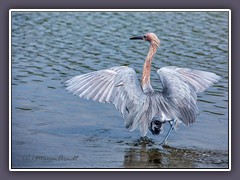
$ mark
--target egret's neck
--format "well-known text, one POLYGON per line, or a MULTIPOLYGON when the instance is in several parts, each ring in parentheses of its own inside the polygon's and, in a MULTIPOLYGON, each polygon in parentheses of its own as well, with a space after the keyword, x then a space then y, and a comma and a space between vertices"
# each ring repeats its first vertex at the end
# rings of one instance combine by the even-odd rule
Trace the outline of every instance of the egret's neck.
POLYGON ((156 45, 152 44, 151 45, 149 51, 143 66, 142 81, 141 83, 143 91, 146 93, 147 92, 154 92, 154 91, 151 85, 150 80, 151 65, 152 59, 155 53, 156 53, 157 47, 156 45))

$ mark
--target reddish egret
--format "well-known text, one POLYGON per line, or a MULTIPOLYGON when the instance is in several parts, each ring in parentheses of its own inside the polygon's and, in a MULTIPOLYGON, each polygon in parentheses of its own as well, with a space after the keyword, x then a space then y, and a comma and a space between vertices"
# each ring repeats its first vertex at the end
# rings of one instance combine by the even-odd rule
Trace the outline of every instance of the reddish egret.
POLYGON ((163 124, 167 122, 170 124, 170 128, 162 143, 165 143, 171 131, 179 126, 180 123, 184 123, 187 126, 195 122, 198 110, 196 105, 197 97, 197 93, 204 91, 207 88, 218 81, 220 77, 213 73, 185 68, 181 68, 173 66, 169 66, 158 69, 157 73, 163 88, 161 92, 156 92, 152 87, 150 81, 151 62, 155 53, 160 45, 160 41, 154 33, 148 33, 143 36, 133 37, 129 39, 134 40, 144 40, 150 42, 150 48, 143 66, 142 78, 140 84, 135 71, 132 67, 122 66, 114 67, 76 76, 66 81, 66 90, 82 98, 91 99, 95 101, 102 102, 113 103, 118 111, 120 111, 125 121, 125 127, 132 131, 138 127, 140 127, 140 133, 142 138, 145 140, 148 129, 154 134, 159 134, 163 129, 163 124))

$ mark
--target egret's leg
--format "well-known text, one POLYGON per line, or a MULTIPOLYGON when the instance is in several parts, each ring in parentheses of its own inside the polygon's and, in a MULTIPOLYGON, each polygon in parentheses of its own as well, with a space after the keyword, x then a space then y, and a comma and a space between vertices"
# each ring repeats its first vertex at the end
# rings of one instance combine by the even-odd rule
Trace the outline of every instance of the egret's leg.
POLYGON ((176 120, 174 119, 170 121, 169 120, 170 128, 167 134, 161 144, 161 145, 165 145, 168 138, 171 132, 174 128, 174 126, 176 122, 176 120))

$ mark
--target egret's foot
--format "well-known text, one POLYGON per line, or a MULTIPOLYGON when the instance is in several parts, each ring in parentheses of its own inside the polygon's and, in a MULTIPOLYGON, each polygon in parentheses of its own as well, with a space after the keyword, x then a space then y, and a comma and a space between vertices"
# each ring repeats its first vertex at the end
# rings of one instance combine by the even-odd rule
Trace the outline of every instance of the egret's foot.
POLYGON ((142 143, 147 143, 145 144, 153 143, 155 143, 146 136, 143 137, 141 137, 140 140, 142 143))
POLYGON ((168 145, 167 144, 167 140, 165 139, 159 144, 162 146, 168 145))
POLYGON ((141 141, 146 141, 147 143, 150 139, 146 136, 140 138, 141 141))

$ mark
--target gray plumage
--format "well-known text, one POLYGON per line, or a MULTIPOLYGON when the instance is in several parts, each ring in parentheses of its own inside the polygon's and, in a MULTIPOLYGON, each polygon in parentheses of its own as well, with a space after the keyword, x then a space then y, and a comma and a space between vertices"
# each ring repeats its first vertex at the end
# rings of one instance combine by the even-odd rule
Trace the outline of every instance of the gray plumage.
MULTIPOLYGON (((66 90, 69 92, 82 98, 91 99, 103 103, 112 103, 122 115, 125 121, 125 127, 131 131, 136 129, 139 125, 141 136, 145 136, 152 120, 157 118, 162 123, 175 119, 178 123, 182 122, 187 126, 195 122, 198 111, 196 103, 197 101, 197 93, 204 91, 207 88, 218 81, 221 78, 214 73, 171 66, 161 68, 157 71, 161 84, 163 88, 162 92, 156 92, 152 89, 149 76, 149 82, 143 80, 141 85, 133 68, 124 66, 119 66, 92 72, 74 77, 66 81, 65 80, 66 90)), ((148 63, 151 65, 151 60, 156 48, 160 45, 160 41, 154 33, 148 33, 141 38, 151 43, 152 55, 150 52, 147 58, 151 58, 148 63)), ((146 73, 151 69, 145 69, 142 74, 146 73)))

